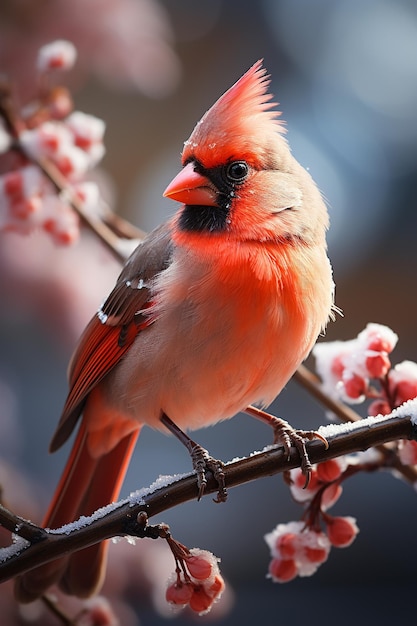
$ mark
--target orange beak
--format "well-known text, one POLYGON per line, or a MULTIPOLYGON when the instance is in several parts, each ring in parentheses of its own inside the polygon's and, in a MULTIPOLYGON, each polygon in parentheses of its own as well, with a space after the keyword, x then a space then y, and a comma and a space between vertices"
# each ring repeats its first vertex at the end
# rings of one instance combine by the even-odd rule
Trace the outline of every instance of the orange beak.
POLYGON ((163 196, 188 205, 211 206, 217 206, 217 190, 214 185, 210 182, 208 178, 195 171, 192 163, 188 163, 171 182, 165 190, 163 196))

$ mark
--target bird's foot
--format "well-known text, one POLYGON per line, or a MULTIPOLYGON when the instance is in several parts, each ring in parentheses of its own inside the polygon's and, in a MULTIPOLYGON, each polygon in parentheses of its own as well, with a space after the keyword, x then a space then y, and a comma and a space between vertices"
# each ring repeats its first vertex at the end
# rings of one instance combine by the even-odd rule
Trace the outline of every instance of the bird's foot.
POLYGON ((300 455, 301 463, 300 467, 305 477, 305 489, 310 481, 312 470, 312 465, 310 461, 306 447, 306 441, 310 441, 314 439, 320 439, 324 444, 327 450, 328 444, 326 438, 316 431, 310 430, 307 431, 293 428, 287 421, 272 415, 255 407, 251 406, 246 409, 247 413, 266 423, 272 427, 274 435, 273 442, 276 445, 282 445, 287 458, 290 458, 291 447, 294 446, 300 455))
POLYGON ((207 486, 206 470, 211 471, 215 480, 218 485, 218 491, 216 499, 214 501, 218 503, 227 501, 227 491, 225 485, 225 481, 224 466, 223 462, 212 457, 207 450, 193 440, 185 433, 164 413, 161 418, 161 422, 167 427, 170 432, 176 436, 187 449, 190 454, 194 469, 197 475, 198 497, 199 501, 204 494, 207 486))
POLYGON ((198 495, 198 501, 203 496, 207 485, 206 470, 211 471, 218 485, 218 491, 217 496, 214 501, 218 503, 227 501, 227 491, 225 487, 225 475, 223 470, 224 466, 223 462, 212 457, 207 450, 195 442, 190 439, 190 447, 189 449, 194 469, 197 475, 198 495))

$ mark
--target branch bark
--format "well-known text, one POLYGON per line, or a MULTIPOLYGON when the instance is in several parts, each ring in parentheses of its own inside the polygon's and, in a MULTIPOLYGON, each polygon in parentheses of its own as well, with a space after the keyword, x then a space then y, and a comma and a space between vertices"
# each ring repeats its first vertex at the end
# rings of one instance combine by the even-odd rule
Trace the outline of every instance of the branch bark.
MULTIPOLYGON (((10 519, 10 513, 0 507, 0 524, 11 530, 13 520, 13 529, 15 533, 31 541, 28 545, 23 540, 20 552, 17 544, 14 549, 6 548, 0 549, 0 583, 49 561, 107 539, 120 536, 157 537, 153 527, 144 525, 144 513, 150 518, 185 502, 197 499, 198 490, 195 472, 166 484, 158 485, 138 492, 127 499, 108 506, 88 518, 84 518, 80 524, 74 524, 49 532, 27 522, 32 532, 26 532, 27 527, 21 518, 10 519)), ((364 450, 400 439, 417 439, 417 432, 411 416, 400 416, 395 413, 389 416, 365 419, 352 424, 333 424, 320 428, 320 432, 329 442, 328 450, 321 440, 307 442, 308 455, 312 463, 322 462, 339 456, 364 450)), ((262 451, 226 464, 224 469, 227 488, 232 488, 258 479, 287 471, 300 465, 299 456, 295 448, 291 449, 289 457, 284 454, 282 447, 272 446, 262 451)), ((217 492, 218 485, 209 473, 205 496, 217 492)), ((387 455, 383 467, 393 467, 387 455)), ((398 459, 393 454, 394 466, 398 459)), ((409 479, 416 480, 416 474, 409 479)))

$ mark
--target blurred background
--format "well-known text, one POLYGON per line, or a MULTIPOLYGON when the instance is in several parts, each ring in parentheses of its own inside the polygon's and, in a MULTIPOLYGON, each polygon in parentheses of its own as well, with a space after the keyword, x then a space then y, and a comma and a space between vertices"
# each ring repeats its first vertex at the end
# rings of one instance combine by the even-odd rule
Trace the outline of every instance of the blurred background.
MULTIPOLYGON (((100 174, 102 189, 115 210, 146 231, 170 216, 176 207, 161 195, 179 167, 182 144, 206 109, 260 57, 273 78, 271 87, 287 125, 287 136, 295 157, 312 173, 328 203, 331 220, 328 242, 337 286, 336 303, 345 313, 328 327, 327 339, 346 339, 355 336, 369 321, 387 324, 400 335, 392 361, 417 360, 417 300, 415 280, 417 265, 417 6, 414 0, 251 0, 71 0, 2 0, 0 7, 0 71, 14 78, 23 103, 32 92, 34 59, 39 46, 60 37, 72 40, 79 50, 77 69, 68 77, 77 108, 106 120, 106 153, 100 174)), ((165 513, 160 520, 170 524, 175 537, 188 545, 209 549, 222 559, 221 568, 232 589, 216 611, 201 620, 241 626, 255 622, 315 626, 330 618, 339 624, 400 623, 414 616, 413 594, 417 580, 416 497, 413 489, 388 473, 351 478, 333 512, 356 517, 361 533, 348 550, 334 550, 315 576, 278 586, 265 577, 270 557, 262 536, 280 522, 298 519, 301 514, 279 476, 233 490, 226 505, 215 505, 209 497, 165 513)), ((120 268, 88 232, 73 249, 56 248, 45 236, 0 235, 0 479, 8 505, 38 522, 66 459, 69 447, 49 457, 47 449, 67 392, 66 366, 79 334, 113 284, 120 268)), ((166 547, 144 541, 135 548, 122 542, 112 547, 113 570, 106 587, 123 624, 158 626, 167 619, 155 588, 162 585, 173 564, 165 565, 166 547)), ((151 483, 159 475, 189 471, 189 458, 176 440, 144 429, 122 495, 151 483)), ((270 442, 270 431, 246 416, 239 417, 194 435, 216 457, 226 460, 259 449, 270 442)), ((298 427, 313 428, 325 422, 324 411, 294 383, 290 383, 271 409, 298 427)), ((7 626, 39 619, 33 606, 17 617, 9 585, 0 588, 0 606, 7 626)), ((188 623, 193 618, 184 613, 172 623, 188 623)))

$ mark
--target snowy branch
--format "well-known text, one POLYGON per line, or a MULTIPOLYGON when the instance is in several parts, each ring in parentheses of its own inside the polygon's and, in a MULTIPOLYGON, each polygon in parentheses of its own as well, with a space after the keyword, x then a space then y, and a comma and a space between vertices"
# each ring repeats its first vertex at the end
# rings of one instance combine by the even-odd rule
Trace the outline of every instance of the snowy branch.
MULTIPOLYGON (((161 526, 147 526, 147 519, 173 507, 197 498, 198 491, 195 473, 178 477, 164 477, 148 488, 134 493, 127 499, 107 506, 90 516, 56 530, 47 531, 11 514, 6 510, 0 507, 0 524, 13 531, 18 537, 15 543, 9 547, 0 549, 0 582, 3 582, 35 567, 69 553, 110 538, 124 536, 161 537, 161 526)), ((316 440, 306 443, 311 463, 319 463, 339 456, 364 450, 400 439, 417 439, 416 421, 417 403, 413 402, 387 416, 370 417, 355 423, 323 426, 319 431, 329 442, 328 450, 321 440, 316 440)), ((225 464, 226 485, 229 489, 264 477, 282 473, 299 466, 300 460, 296 449, 292 448, 288 459, 280 447, 272 446, 246 457, 225 464)), ((216 493, 218 485, 209 473, 205 495, 216 493)), ((385 467, 396 467, 398 460, 395 455, 386 456, 385 467)), ((407 468, 413 470, 407 478, 412 482, 417 481, 417 474, 413 468, 407 468)))

